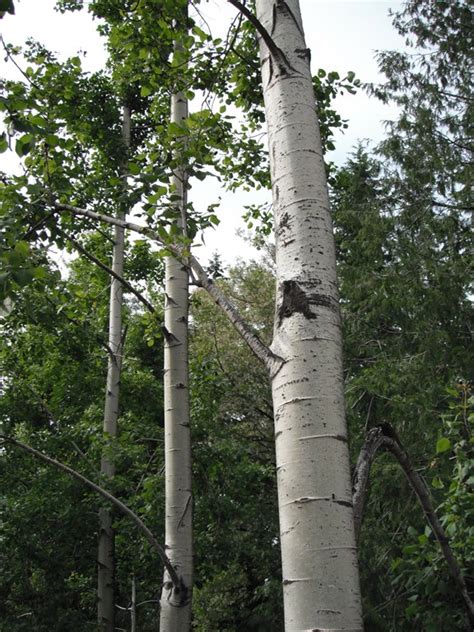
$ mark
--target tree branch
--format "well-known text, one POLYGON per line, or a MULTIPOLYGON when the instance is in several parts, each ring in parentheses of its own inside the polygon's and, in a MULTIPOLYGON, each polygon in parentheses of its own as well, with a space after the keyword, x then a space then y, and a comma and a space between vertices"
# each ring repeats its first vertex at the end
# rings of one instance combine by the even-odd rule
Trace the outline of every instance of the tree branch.
POLYGON ((366 435, 364 443, 360 451, 353 475, 352 484, 352 497, 354 516, 354 522, 356 541, 359 541, 363 518, 363 514, 368 491, 368 486, 371 466, 377 452, 383 444, 383 435, 379 426, 371 429, 366 435))
POLYGON ((283 360, 272 352, 252 331, 248 325, 241 317, 238 311, 221 290, 209 277, 198 261, 192 255, 190 258, 190 264, 202 286, 219 306, 259 360, 261 360, 271 374, 278 370, 282 366, 283 360))
POLYGON ((270 53, 280 67, 285 66, 291 70, 295 71, 288 60, 284 52, 277 46, 269 33, 253 13, 243 4, 238 0, 226 0, 232 5, 243 15, 246 17, 249 22, 253 25, 264 41, 270 53))
POLYGON ((31 454, 37 458, 65 472, 91 489, 103 497, 115 506, 124 514, 129 517, 151 545, 157 552, 165 567, 168 572, 174 588, 178 592, 183 592, 182 599, 185 599, 186 588, 183 586, 182 581, 178 575, 176 570, 170 561, 163 547, 161 546, 152 533, 139 517, 127 506, 109 492, 70 467, 50 457, 30 446, 8 436, 0 434, 0 439, 5 442, 9 443, 31 454))
POLYGON ((405 475, 421 506, 427 520, 440 546, 450 572, 458 588, 463 599, 470 623, 474 625, 474 605, 469 595, 465 581, 458 563, 454 555, 445 532, 436 514, 428 489, 424 480, 413 467, 408 455, 393 428, 388 424, 383 424, 369 432, 358 459, 353 479, 353 499, 356 524, 356 536, 359 537, 362 520, 363 507, 367 492, 367 486, 371 465, 378 451, 382 447, 391 452, 397 460, 405 475))
POLYGON ((228 299, 218 286, 214 284, 196 258, 188 252, 183 246, 165 243, 158 233, 149 228, 128 221, 124 221, 111 216, 101 214, 88 210, 65 204, 55 203, 55 208, 59 211, 67 211, 79 216, 84 216, 99 221, 125 228, 146 236, 160 244, 168 250, 178 259, 190 266, 200 284, 220 307, 249 346, 258 359, 263 362, 271 375, 281 367, 283 360, 272 352, 257 336, 243 319, 236 308, 228 299))
POLYGON ((96 265, 118 281, 127 289, 152 313, 156 314, 156 311, 152 304, 137 290, 126 280, 84 248, 78 241, 58 227, 56 227, 56 231, 73 245, 77 251, 82 254, 96 265))
POLYGON ((20 66, 16 61, 13 56, 4 40, 2 35, 0 35, 0 41, 3 47, 7 57, 15 66, 19 72, 20 72, 30 85, 39 90, 40 90, 39 86, 32 80, 20 66))

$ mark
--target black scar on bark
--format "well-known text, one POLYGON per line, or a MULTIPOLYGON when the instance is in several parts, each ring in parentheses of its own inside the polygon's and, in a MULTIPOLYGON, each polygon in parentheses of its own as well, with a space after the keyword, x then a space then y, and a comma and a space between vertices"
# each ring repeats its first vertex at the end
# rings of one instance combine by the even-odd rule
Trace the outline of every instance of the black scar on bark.
POLYGON ((310 310, 310 303, 305 293, 295 281, 290 280, 282 282, 282 290, 283 298, 280 306, 278 310, 278 315, 279 323, 283 322, 283 319, 291 316, 295 313, 300 313, 308 319, 315 319, 316 315, 310 310))
POLYGON ((306 294, 297 282, 291 280, 282 282, 282 292, 283 296, 281 304, 278 310, 278 315, 279 325, 285 319, 296 313, 300 313, 308 319, 316 319, 317 315, 311 311, 310 305, 324 306, 332 311, 337 312, 338 308, 337 302, 331 297, 323 294, 311 293, 306 294))

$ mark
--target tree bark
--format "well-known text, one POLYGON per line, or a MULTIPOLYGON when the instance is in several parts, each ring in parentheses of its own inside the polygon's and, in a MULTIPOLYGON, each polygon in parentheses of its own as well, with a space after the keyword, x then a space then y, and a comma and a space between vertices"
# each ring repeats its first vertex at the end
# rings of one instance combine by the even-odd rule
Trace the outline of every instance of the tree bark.
MULTIPOLYGON (((124 245, 124 228, 116 224, 114 231, 113 259, 111 269, 116 276, 112 277, 110 286, 109 333, 108 345, 109 349, 105 402, 104 409, 103 430, 107 445, 101 460, 101 475, 107 479, 114 479, 115 467, 109 448, 117 434, 117 425, 119 413, 119 396, 122 355, 122 309, 123 285, 119 280, 123 275, 124 245)), ((107 507, 100 507, 99 513, 98 576, 98 619, 100 628, 105 632, 115 632, 115 561, 113 519, 111 510, 107 507)), ((125 153, 124 166, 126 165, 130 141, 131 112, 126 104, 123 108, 122 136, 125 153)), ((122 204, 117 214, 119 219, 125 220, 125 210, 122 204)))
MULTIPOLYGON (((187 263, 168 256, 165 260, 164 363, 165 437, 165 539, 167 552, 173 565, 178 571, 183 581, 184 591, 177 591, 165 571, 161 598, 160 632, 187 632, 191 625, 191 601, 193 574, 191 462, 191 448, 189 402, 188 339, 189 277, 187 263)), ((186 235, 187 178, 185 168, 176 169, 172 181, 177 199, 177 225, 181 234, 186 235)), ((183 92, 177 92, 171 98, 171 122, 179 123, 188 117, 188 104, 183 92)))
POLYGON ((470 625, 474 626, 474 605, 469 595, 463 574, 449 544, 449 540, 438 518, 425 482, 412 465, 409 457, 392 427, 387 424, 369 430, 358 458, 353 478, 353 498, 355 510, 356 537, 359 538, 361 527, 371 465, 379 449, 383 448, 391 452, 397 460, 418 500, 428 522, 438 542, 451 574, 463 600, 470 625))
POLYGON ((335 250, 325 173, 309 61, 309 51, 306 47, 298 0, 256 0, 257 18, 276 44, 270 51, 259 30, 263 87, 267 123, 275 223, 277 292, 274 337, 271 349, 284 362, 271 376, 274 409, 279 513, 286 632, 317 630, 354 632, 363 630, 362 619, 343 393, 341 325, 336 275, 335 250))

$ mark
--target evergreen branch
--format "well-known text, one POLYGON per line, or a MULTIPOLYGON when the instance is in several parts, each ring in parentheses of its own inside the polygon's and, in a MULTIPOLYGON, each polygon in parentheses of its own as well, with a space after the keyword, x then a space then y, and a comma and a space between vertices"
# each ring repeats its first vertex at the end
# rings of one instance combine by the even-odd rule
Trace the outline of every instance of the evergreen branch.
POLYGON ((439 544, 448 567, 462 597, 470 623, 474 625, 474 605, 470 597, 462 572, 450 546, 448 538, 435 511, 428 489, 424 480, 414 468, 394 429, 388 424, 383 424, 369 431, 359 456, 353 478, 353 498, 355 527, 357 540, 360 534, 364 504, 366 496, 370 470, 371 465, 378 451, 382 447, 389 451, 397 460, 410 486, 416 495, 427 521, 431 528, 439 544))
POLYGON ((146 236, 165 247, 171 254, 191 268, 200 284, 220 307, 249 346, 258 359, 263 362, 270 374, 274 374, 283 365, 283 360, 271 351, 268 346, 263 343, 243 319, 238 311, 221 290, 209 277, 204 269, 195 257, 189 253, 185 247, 174 244, 168 244, 152 229, 127 221, 85 209, 75 207, 67 204, 55 203, 56 210, 70 212, 75 215, 87 217, 95 220, 122 227, 146 236))
MULTIPOLYGON (((172 583, 176 591, 185 593, 186 591, 181 579, 178 575, 176 570, 169 559, 164 549, 138 515, 108 491, 65 464, 50 457, 30 446, 8 436, 0 434, 0 440, 13 445, 31 454, 38 459, 51 465, 68 474, 103 497, 115 506, 124 514, 129 517, 150 544, 157 552, 165 567, 169 574, 172 583)), ((185 596, 184 593, 182 599, 184 600, 185 596)))
POLYGON ((466 211, 471 212, 474 210, 474 206, 468 206, 458 205, 454 204, 444 203, 433 198, 432 201, 433 204, 444 208, 448 208, 456 210, 466 211))

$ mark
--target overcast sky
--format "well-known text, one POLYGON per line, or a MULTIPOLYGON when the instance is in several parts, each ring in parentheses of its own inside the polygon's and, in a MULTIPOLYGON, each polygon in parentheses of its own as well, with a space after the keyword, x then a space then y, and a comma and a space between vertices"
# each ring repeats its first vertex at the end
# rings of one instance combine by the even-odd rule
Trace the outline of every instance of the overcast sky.
MULTIPOLYGON (((338 71, 342 75, 351 70, 364 82, 380 82, 375 57, 375 50, 399 49, 404 43, 392 27, 388 12, 390 8, 397 10, 403 3, 384 0, 300 0, 307 43, 312 52, 313 73, 319 68, 338 71)), ((22 44, 29 36, 40 41, 64 58, 76 54, 79 50, 88 51, 83 64, 85 70, 96 70, 104 65, 105 57, 101 39, 95 31, 96 25, 85 11, 62 15, 53 11, 55 0, 15 0, 16 16, 6 15, 0 24, 2 34, 6 42, 22 44)), ((349 130, 336 136, 336 150, 329 155, 330 159, 342 165, 358 139, 368 139, 375 144, 383 136, 383 121, 395 115, 395 111, 360 92, 356 95, 339 97, 335 104, 336 108, 349 122, 349 130)), ((235 195, 223 194, 222 199, 221 226, 206 236, 206 255, 215 250, 220 251, 227 263, 240 256, 247 258, 252 254, 245 242, 234 236, 243 205, 256 201, 255 194, 240 194, 235 195)), ((234 11, 224 0, 202 1, 201 8, 215 33, 224 28, 234 11)), ((221 194, 207 183, 198 183, 192 193, 197 208, 204 208, 221 194)), ((15 157, 2 154, 1 169, 9 170, 17 164, 15 157)), ((12 71, 1 57, 1 76, 11 76, 12 71)), ((257 199, 270 199, 269 194, 260 194, 257 199)))

